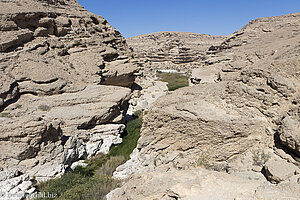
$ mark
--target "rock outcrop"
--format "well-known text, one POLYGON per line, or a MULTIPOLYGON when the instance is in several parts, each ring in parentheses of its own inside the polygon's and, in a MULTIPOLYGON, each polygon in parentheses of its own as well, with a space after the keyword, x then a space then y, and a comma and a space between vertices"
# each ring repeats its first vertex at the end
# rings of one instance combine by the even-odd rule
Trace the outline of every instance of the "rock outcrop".
POLYGON ((109 141, 114 141, 114 136, 118 139, 120 134, 124 129, 124 124, 119 124, 103 125, 113 121, 118 122, 123 118, 123 107, 129 99, 130 90, 126 88, 121 88, 113 86, 98 86, 89 86, 83 91, 69 94, 67 93, 43 97, 33 96, 29 94, 21 96, 17 103, 9 106, 2 113, 0 129, 3 134, 1 136, 1 145, 3 154, 0 155, 1 166, 7 168, 18 165, 28 172, 31 176, 42 177, 53 177, 63 172, 75 161, 89 157, 101 152, 105 154, 112 143, 120 143, 120 140, 113 142, 107 147, 109 141), (51 170, 43 165, 49 166, 58 170, 51 170), (99 148, 103 145, 104 148, 99 148))
POLYGON ((128 116, 136 115, 140 112, 141 114, 143 111, 147 111, 158 98, 168 93, 168 87, 166 82, 156 81, 148 77, 141 77, 136 80, 137 85, 134 91, 133 89, 133 93, 129 102, 129 107, 127 113, 128 116))
MULTIPOLYGON (((130 88, 134 81, 137 68, 132 61, 132 54, 120 33, 110 25, 104 18, 88 12, 74 0, 27 0, 17 1, 9 0, 0 2, 0 129, 0 146, 1 150, 0 159, 0 168, 4 170, 13 169, 25 176, 18 184, 2 191, 6 182, 1 183, 0 193, 5 192, 13 193, 20 192, 28 194, 27 188, 16 191, 12 189, 19 184, 25 184, 33 177, 39 180, 58 176, 76 165, 80 165, 81 161, 98 153, 107 153, 111 145, 121 143, 120 135, 124 130, 123 120, 127 110, 131 92, 130 88)), ((16 179, 19 175, 8 177, 7 183, 16 179)))
POLYGON ((212 45, 206 53, 206 57, 192 73, 191 82, 191 87, 185 87, 170 93, 158 99, 144 117, 144 122, 137 148, 129 161, 118 168, 114 175, 121 178, 129 177, 129 181, 119 189, 111 193, 109 199, 124 199, 128 198, 137 199, 198 199, 202 197, 206 199, 274 199, 278 198, 295 199, 300 198, 299 189, 299 164, 296 160, 299 155, 299 111, 300 73, 299 63, 300 13, 283 16, 257 19, 251 22, 243 28, 229 36, 217 45, 212 45), (227 177, 227 172, 242 179, 240 183, 233 181, 233 175, 219 184, 223 186, 231 179, 229 186, 236 184, 241 186, 248 183, 249 179, 254 179, 246 189, 241 188, 241 196, 231 191, 223 193, 224 188, 211 191, 219 180, 213 172, 209 177, 214 176, 212 183, 208 178, 201 178, 189 171, 200 166, 212 170, 219 171, 221 177, 227 177), (254 178, 253 173, 263 178, 254 178), (278 184, 271 186, 267 181, 278 184), (209 189, 205 190, 205 185, 209 185, 209 189), (181 170, 175 173, 173 169, 181 170))
MULTIPOLYGON (((278 131, 279 135, 279 138, 282 144, 286 146, 290 150, 297 155, 300 156, 300 118, 299 113, 300 109, 299 104, 296 100, 291 103, 294 104, 290 110, 288 111, 286 115, 284 115, 282 121, 281 120, 281 125, 278 131)), ((298 100, 300 99, 298 96, 298 100)))
POLYGON ((109 25, 107 21, 103 18, 88 12, 75 1, 45 1, 23 0, 19 2, 11 1, 4 1, 0 2, 0 22, 1 26, 0 57, 1 62, 0 69, 1 76, 0 105, 1 108, 18 97, 21 93, 30 93, 38 95, 47 95, 56 93, 71 92, 75 92, 84 89, 87 84, 101 84, 122 86, 126 86, 130 87, 133 83, 136 67, 130 63, 130 53, 124 39, 119 32, 109 25))

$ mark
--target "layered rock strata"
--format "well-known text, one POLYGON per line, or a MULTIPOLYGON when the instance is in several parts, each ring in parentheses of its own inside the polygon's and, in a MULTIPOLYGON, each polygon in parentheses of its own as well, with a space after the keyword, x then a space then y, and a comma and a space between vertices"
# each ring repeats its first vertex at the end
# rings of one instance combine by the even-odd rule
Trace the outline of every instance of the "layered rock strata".
POLYGON ((18 178, 19 182, 8 187, 1 187, 0 192, 5 193, 28 192, 29 186, 19 186, 34 177, 38 180, 44 180, 58 176, 77 165, 82 165, 82 160, 100 153, 107 153, 111 145, 121 143, 120 134, 125 130, 124 119, 127 110, 131 92, 130 88, 134 81, 137 68, 132 61, 132 54, 121 34, 115 29, 103 18, 87 11, 76 0, 27 0, 17 1, 9 0, 0 2, 0 128, 1 135, 0 140, 0 168, 4 170, 11 169, 18 171, 17 175, 6 177, 2 185, 8 186, 11 179, 21 176, 26 178, 18 178))
POLYGON ((126 39, 128 45, 132 48, 134 52, 134 56, 139 59, 139 63, 143 65, 143 73, 148 76, 152 76, 158 70, 170 69, 189 73, 191 69, 196 67, 206 59, 206 52, 210 46, 219 44, 226 36, 214 36, 202 34, 179 32, 160 32, 154 33, 141 35, 126 39))
POLYGON ((137 148, 129 161, 117 169, 114 175, 121 178, 129 178, 128 182, 119 189, 109 195, 109 199, 124 199, 128 198, 137 199, 196 199, 200 197, 207 199, 274 199, 278 198, 295 199, 299 198, 299 164, 297 160, 299 153, 298 137, 299 121, 299 112, 300 72, 299 63, 300 13, 290 15, 258 19, 251 22, 243 28, 229 36, 217 45, 212 45, 206 53, 206 59, 193 71, 191 79, 191 87, 183 88, 170 93, 158 99, 144 117, 144 122, 141 135, 137 148), (227 181, 231 184, 238 183, 234 179, 240 179, 239 186, 250 184, 241 190, 242 194, 235 193, 231 190, 222 194, 227 181), (221 189, 211 192, 219 180, 216 176, 220 173, 222 178, 230 174, 226 180, 220 180, 221 189), (207 174, 200 168, 205 168, 216 171, 204 177, 200 177, 190 170, 194 170, 201 174, 207 174), (207 184, 209 189, 204 189, 207 184), (159 176, 165 177, 160 180, 159 176), (133 187, 136 182, 140 183, 133 187))

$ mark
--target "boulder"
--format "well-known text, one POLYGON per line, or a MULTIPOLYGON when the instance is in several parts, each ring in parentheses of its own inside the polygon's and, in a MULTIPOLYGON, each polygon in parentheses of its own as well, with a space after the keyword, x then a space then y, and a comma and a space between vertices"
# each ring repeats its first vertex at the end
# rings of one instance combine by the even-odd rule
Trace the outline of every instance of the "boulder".
POLYGON ((188 88, 183 88, 160 98, 155 102, 144 118, 144 123, 138 146, 142 155, 151 155, 152 159, 161 159, 163 163, 173 163, 181 168, 187 167, 193 165, 200 158, 204 155, 212 161, 224 161, 237 154, 241 154, 251 147, 260 144, 262 140, 267 143, 270 141, 266 133, 266 128, 268 121, 261 113, 250 107, 244 107, 240 108, 223 98, 226 96, 226 86, 232 83, 221 82, 216 85, 196 86, 188 88), (173 160, 169 160, 167 155, 173 152, 177 152, 182 155, 173 160))
POLYGON ((300 173, 300 169, 296 166, 291 163, 289 163, 284 160, 276 160, 272 159, 272 160, 267 161, 264 167, 267 179, 274 183, 278 183, 283 181, 286 180, 292 176, 297 175, 295 174, 300 173))
POLYGON ((282 120, 282 124, 279 130, 279 138, 283 145, 287 146, 288 148, 294 152, 299 156, 300 156, 300 125, 299 116, 297 115, 295 116, 287 116, 282 120))
POLYGON ((205 84, 215 83, 221 81, 220 73, 220 69, 216 68, 204 67, 206 68, 196 68, 192 70, 192 73, 190 79, 190 85, 205 84))
POLYGON ((129 103, 130 103, 128 110, 127 115, 131 116, 138 113, 149 109, 152 105, 158 98, 167 94, 168 90, 167 84, 166 82, 156 81, 150 78, 140 78, 136 80, 137 84, 138 87, 133 92, 133 94, 129 103))

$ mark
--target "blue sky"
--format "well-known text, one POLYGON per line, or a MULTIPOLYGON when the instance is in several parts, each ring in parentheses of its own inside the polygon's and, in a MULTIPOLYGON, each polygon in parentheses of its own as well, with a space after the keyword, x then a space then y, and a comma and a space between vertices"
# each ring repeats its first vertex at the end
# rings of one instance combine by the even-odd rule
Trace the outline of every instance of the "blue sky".
POLYGON ((300 12, 300 0, 104 0, 78 0, 86 9, 107 19, 109 23, 120 31, 125 38, 143 34, 164 31, 178 31, 191 32, 215 35, 227 35, 236 31, 246 25, 249 21, 260 17, 275 16, 293 13, 300 12))

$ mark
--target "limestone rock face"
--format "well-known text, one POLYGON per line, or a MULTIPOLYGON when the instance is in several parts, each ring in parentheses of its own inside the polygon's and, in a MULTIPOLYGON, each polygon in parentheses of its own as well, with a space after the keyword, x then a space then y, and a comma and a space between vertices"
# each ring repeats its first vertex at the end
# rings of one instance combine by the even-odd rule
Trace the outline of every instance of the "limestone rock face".
POLYGON ((131 60, 131 53, 122 35, 103 18, 87 11, 76 0, 23 0, 19 1, 9 0, 0 2, 0 146, 0 167, 6 169, 13 168, 27 175, 34 176, 38 179, 45 179, 62 174, 71 167, 73 162, 79 162, 98 153, 107 153, 111 145, 122 142, 120 135, 124 130, 123 119, 127 110, 131 91, 128 87, 133 84, 136 67, 131 60))
POLYGON ((253 145, 261 143, 268 143, 266 131, 268 124, 268 119, 256 109, 249 107, 239 107, 231 103, 230 98, 225 92, 230 82, 224 82, 213 86, 197 86, 189 88, 184 88, 163 97, 159 99, 145 117, 145 122, 142 131, 142 136, 139 142, 138 149, 141 149, 141 154, 153 154, 153 158, 162 160, 162 163, 174 162, 179 167, 185 167, 194 163, 203 153, 212 160, 219 161, 224 161, 235 155, 243 152, 253 145), (171 152, 178 152, 174 160, 173 156, 168 157, 171 152))
POLYGON ((112 86, 104 86, 90 85, 84 91, 73 93, 67 93, 49 96, 33 96, 29 94, 22 95, 18 102, 7 107, 2 113, 0 129, 3 134, 1 135, 0 142, 3 154, 1 154, 0 159, 1 166, 7 168, 12 167, 17 164, 23 169, 34 170, 29 174, 39 177, 52 177, 62 172, 70 166, 72 162, 92 156, 98 153, 107 153, 111 144, 116 144, 122 142, 120 135, 124 129, 124 124, 107 124, 123 118, 123 113, 130 96, 130 89, 112 86), (41 172, 40 169, 49 170, 45 165, 50 165, 50 162, 52 167, 59 166, 61 168, 53 170, 53 174, 49 172, 41 172))
POLYGON ((119 32, 109 25, 107 21, 103 18, 88 12, 75 1, 56 1, 58 0, 48 1, 21 0, 23 1, 4 1, 0 2, 0 32, 1 36, 0 47, 0 71, 1 75, 0 100, 0 107, 17 96, 23 93, 29 93, 45 95, 56 93, 81 91, 87 84, 102 83, 110 85, 131 86, 134 80, 133 74, 137 68, 130 61, 131 54, 126 44, 124 39, 119 32))
POLYGON ((0 200, 11 199, 20 200, 25 198, 27 196, 32 195, 34 191, 35 192, 36 188, 35 187, 31 187, 34 183, 31 181, 29 176, 21 173, 21 172, 17 170, 7 169, 1 169, 0 172, 0 189, 1 195, 0 200))
MULTIPOLYGON (((136 151, 130 160, 118 168, 114 175, 121 178, 130 177, 129 182, 111 194, 112 199, 197 199, 203 195, 203 199, 296 199, 300 198, 299 189, 297 170, 300 164, 291 156, 299 155, 299 109, 300 75, 299 45, 300 33, 300 13, 290 15, 258 19, 251 22, 243 28, 229 36, 218 44, 209 47, 203 62, 198 62, 198 67, 192 70, 191 87, 182 88, 161 97, 153 104, 145 116, 141 134, 136 151), (226 172, 244 179, 252 180, 251 186, 241 192, 241 196, 232 191, 223 195, 224 187, 214 190, 217 186, 218 178, 211 178, 215 181, 200 184, 207 178, 199 177, 190 171, 198 166, 212 170, 221 171, 223 177, 227 176, 226 172), (274 163, 271 158, 275 157, 274 152, 281 152, 279 160, 274 163), (247 175, 253 173, 266 175, 262 179, 247 175), (172 168, 181 169, 177 178, 176 173, 170 172, 172 168), (271 181, 278 185, 270 185, 267 180, 271 181), (286 155, 285 152, 292 152, 296 154, 286 155), (184 182, 188 183, 177 186, 175 184, 184 182), (206 185, 210 186, 208 191, 204 190, 206 185), (184 172, 188 174, 185 180, 184 172), (288 171, 282 171, 284 167, 288 171), (178 190, 172 190, 175 186, 178 190), (226 196, 229 193, 233 196, 226 196)), ((229 185, 238 183, 232 180, 229 185)), ((227 184, 222 181, 222 186, 227 184)))
POLYGON ((149 200, 156 199, 169 200, 173 199, 192 200, 197 200, 201 199, 210 200, 230 200, 234 199, 247 200, 279 200, 283 198, 290 199, 297 199, 300 195, 299 191, 300 187, 299 184, 293 185, 289 183, 274 186, 254 180, 245 179, 233 175, 220 172, 209 171, 201 168, 190 170, 176 170, 172 169, 167 172, 152 172, 141 174, 137 174, 131 177, 124 187, 113 191, 106 196, 108 200, 142 199, 149 200))
POLYGON ((142 155, 155 159, 161 160, 160 164, 166 164, 170 162, 178 163, 179 168, 190 165, 203 154, 207 155, 212 161, 225 161, 232 158, 250 148, 256 146, 268 147, 274 145, 274 130, 282 130, 281 138, 287 146, 297 151, 299 121, 297 97, 300 90, 299 63, 299 13, 285 16, 259 19, 254 21, 235 33, 218 46, 213 46, 208 50, 207 66, 199 67, 204 73, 205 69, 219 73, 219 77, 212 81, 208 81, 204 84, 188 88, 182 88, 159 99, 145 117, 145 122, 142 129, 142 135, 138 147, 142 155), (181 154, 174 161, 168 157, 173 151, 181 154), (271 27, 275 27, 270 31, 265 31, 271 27), (261 45, 265 46, 261 50, 261 45))
POLYGON ((220 43, 226 36, 215 36, 200 34, 193 33, 175 32, 160 32, 156 33, 148 34, 141 35, 126 39, 129 46, 133 49, 135 57, 139 60, 140 64, 143 64, 143 71, 147 76, 151 75, 152 71, 166 69, 171 69, 186 72, 188 72, 206 59, 206 52, 211 45, 215 45, 220 43))

